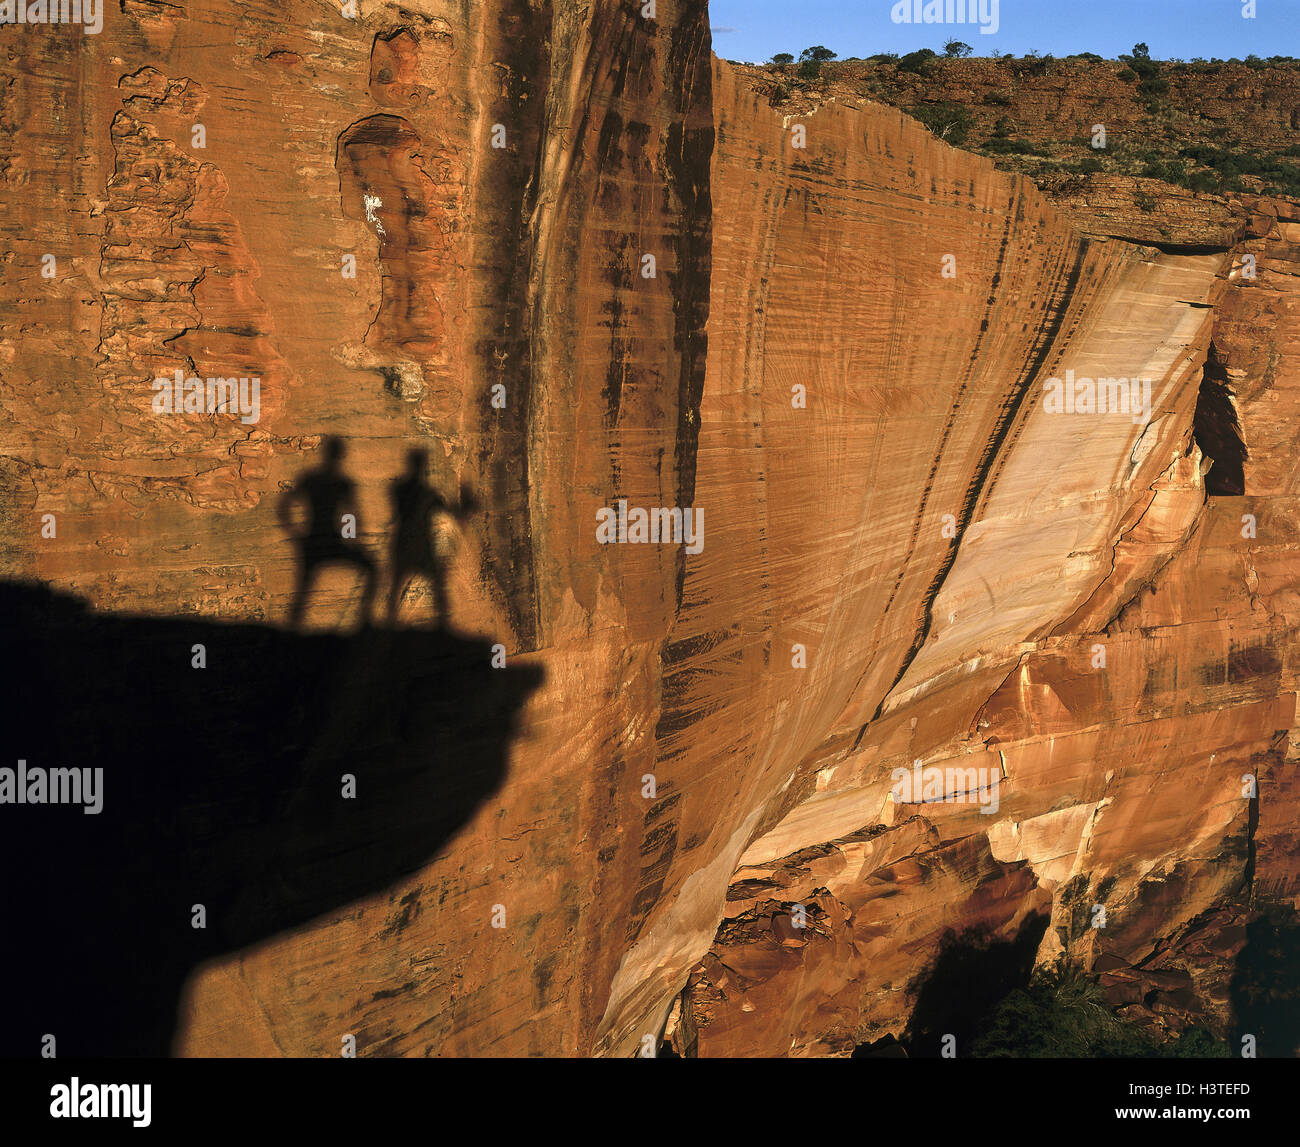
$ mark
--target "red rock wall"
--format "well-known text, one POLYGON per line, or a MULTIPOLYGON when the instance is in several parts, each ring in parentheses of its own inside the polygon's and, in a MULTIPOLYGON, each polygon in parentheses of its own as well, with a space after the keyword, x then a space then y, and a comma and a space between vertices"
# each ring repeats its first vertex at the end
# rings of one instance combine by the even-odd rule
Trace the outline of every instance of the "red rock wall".
MULTIPOLYGON (((1038 379, 1072 366, 1087 375, 1147 373, 1158 379, 1153 424, 1141 434, 1100 417, 1054 417, 1022 406, 965 504, 975 506, 950 558, 941 556, 937 523, 922 531, 938 590, 895 597, 874 626, 887 637, 862 650, 863 682, 836 729, 796 769, 784 818, 750 846, 731 881, 724 925, 690 979, 674 1041, 695 1055, 839 1055, 884 1034, 903 1034, 948 933, 1014 949, 1031 914, 1051 914, 1037 960, 1063 953, 1097 970, 1130 1019, 1175 1031, 1192 1021, 1230 1027, 1229 981, 1254 891, 1294 901, 1296 861, 1289 756, 1295 704, 1291 599, 1296 563, 1285 554, 1296 471, 1279 446, 1296 383, 1290 277, 1293 206, 1253 202, 1242 211, 1269 214, 1232 256, 1169 256, 1111 241, 1087 249, 1038 379), (1228 364, 1249 456, 1245 497, 1205 497, 1204 461, 1191 433, 1202 363, 1211 339, 1228 364), (988 818, 970 804, 894 805, 887 796, 891 771, 914 760, 965 767, 988 765, 1003 772, 999 813, 988 818), (914 656, 898 681, 877 664, 910 649, 914 656), (1258 257, 1258 278, 1242 279, 1241 254, 1258 257), (1243 513, 1270 524, 1243 538, 1243 513), (1258 778, 1259 801, 1244 800, 1244 777, 1258 778), (1091 928, 1093 904, 1106 907, 1106 928, 1091 928), (791 925, 800 904, 813 923, 803 931, 791 925), (899 621, 924 618, 915 639, 899 621)), ((919 420, 955 369, 941 360, 902 373, 927 385, 908 391, 910 425, 895 415, 872 434, 878 500, 906 512, 877 542, 906 535, 922 491, 939 489, 952 444, 919 420), (891 429, 912 448, 937 440, 931 482, 898 471, 909 453, 889 451, 891 429)), ((906 293, 906 329, 941 333, 977 328, 953 306, 945 320, 925 319, 945 286, 934 273, 942 201, 933 182, 924 225, 913 236, 862 243, 860 260, 910 254, 929 273, 867 272, 877 298, 906 293)), ((1040 266, 982 255, 963 262, 1002 277, 989 301, 1008 302, 1020 281, 1051 283, 1040 266)), ((888 115, 826 107, 808 120, 818 141, 849 119, 870 139, 888 115)), ((883 389, 898 375, 876 361, 892 340, 877 327, 850 365, 883 389)), ((850 296, 844 284, 823 285, 804 271, 802 314, 818 316, 850 296)), ((837 179, 870 199, 879 227, 893 214, 874 181, 837 179)), ((776 226, 770 266, 794 264, 797 240, 776 226)), ((1042 217, 1018 232, 1044 240, 1060 222, 1031 195, 1042 217)), ((770 325, 771 308, 735 308, 737 326, 770 325)), ((775 199, 797 195, 802 171, 777 173, 775 199)), ((720 362, 722 313, 715 290, 711 354, 720 362)), ((750 165, 720 159, 714 186, 750 165)), ((942 160, 906 156, 914 169, 942 173, 942 160)), ((989 398, 961 405, 963 421, 996 404, 989 398)), ((836 350, 851 340, 852 323, 834 322, 836 350)), ((953 460, 957 474, 979 473, 974 454, 953 460)), ((990 188, 1016 185, 971 163, 990 188)), ((783 365, 778 351, 760 360, 769 379, 783 365)), ((725 279, 769 287, 762 272, 725 279)), ((892 554, 883 567, 907 570, 906 557, 892 554)), ((841 476, 817 487, 844 490, 841 476)), ((1174 241, 1197 244, 1191 228, 1174 241)))
MULTIPOLYGON (((708 160, 712 137, 708 30, 703 5, 660 0, 655 22, 631 4, 519 3, 362 5, 356 20, 310 5, 130 5, 97 36, 35 28, 7 41, 14 68, 0 106, 6 215, 3 357, 6 574, 45 580, 106 610, 284 621, 292 588, 293 554, 275 520, 276 497, 310 463, 323 433, 347 439, 346 470, 359 482, 361 540, 379 553, 387 530, 385 487, 412 445, 431 448, 434 480, 445 489, 469 483, 485 510, 468 523, 450 587, 456 626, 545 667, 547 684, 516 747, 509 784, 445 854, 386 898, 233 957, 193 981, 182 1054, 336 1054, 340 1032, 357 1032, 362 1054, 584 1053, 591 1049, 641 877, 642 775, 652 766, 659 649, 677 605, 681 549, 597 546, 594 510, 624 496, 639 504, 690 504, 708 298, 708 160), (261 374, 261 420, 153 414, 150 380, 177 367, 202 375, 261 374), (57 278, 39 276, 44 252, 57 254, 57 278), (495 904, 507 906, 507 929, 490 927, 495 904), (56 515, 57 537, 40 538, 45 513, 56 515), (656 255, 656 277, 642 278, 642 254, 656 255), (193 124, 205 125, 206 149, 191 147, 193 124)), ((307 619, 317 629, 356 621, 356 581, 344 571, 324 574, 307 619)), ((407 602, 406 621, 427 617, 428 593, 407 602)))
MULTIPOLYGON (((1084 238, 1033 186, 939 142, 891 108, 827 108, 804 120, 806 144, 710 53, 705 8, 691 0, 659 0, 655 22, 622 3, 363 4, 355 21, 307 4, 174 7, 140 0, 70 47, 50 28, 8 42, 14 70, 0 90, 2 493, 5 577, 41 579, 104 610, 285 622, 294 570, 274 505, 328 433, 344 436, 360 491, 362 540, 382 552, 385 486, 412 445, 431 449, 435 480, 479 492, 450 585, 456 626, 543 670, 504 783, 444 850, 389 892, 212 963, 191 980, 176 1052, 193 1055, 333 1055, 351 1031, 362 1055, 635 1054, 675 1008, 676 1039, 703 1054, 827 1054, 907 1022, 910 984, 952 926, 1017 936, 1036 912, 1054 913, 1041 956, 1063 947, 1129 964, 1241 887, 1250 810, 1231 785, 1248 768, 1261 775, 1254 879, 1295 895, 1282 739, 1293 724, 1287 507, 1296 479, 1275 415, 1292 400, 1291 221, 1259 235, 1262 281, 1229 284, 1227 255, 1177 256, 1084 238), (1206 506, 1190 428, 1201 364, 1213 337, 1239 390, 1259 539, 1241 540, 1236 503, 1206 506), (1001 814, 890 807, 890 770, 915 759, 994 762, 1006 775, 1001 814), (1041 381, 1064 369, 1151 374, 1158 417, 1150 426, 1044 414, 1041 381), (153 414, 150 380, 173 370, 261 376, 261 420, 153 414), (596 511, 618 501, 703 509, 703 548, 598 545, 596 511), (1073 935, 1068 897, 1113 875, 1114 941, 1073 935), (806 936, 774 921, 799 899, 817 922, 806 936), (1131 925, 1124 912, 1159 884, 1165 901, 1131 925), (1108 645, 1106 674, 1088 668, 1096 642, 1108 645)), ((309 623, 329 629, 356 621, 355 582, 341 572, 324 577, 309 623)))

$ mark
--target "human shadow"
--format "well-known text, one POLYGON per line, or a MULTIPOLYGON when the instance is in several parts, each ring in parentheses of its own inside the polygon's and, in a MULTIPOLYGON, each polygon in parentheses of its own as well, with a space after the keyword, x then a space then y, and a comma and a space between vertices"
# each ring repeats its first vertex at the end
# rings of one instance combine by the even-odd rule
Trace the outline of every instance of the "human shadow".
POLYGON ((304 472, 278 501, 277 514, 281 525, 288 531, 297 551, 296 576, 288 623, 295 628, 301 624, 312 588, 321 569, 330 565, 345 565, 357 570, 362 578, 361 625, 369 623, 376 587, 377 573, 375 560, 357 539, 359 518, 355 483, 343 471, 341 463, 347 449, 342 439, 330 436, 324 440, 322 460, 319 465, 304 472), (293 507, 300 504, 306 509, 306 528, 294 530, 293 507))
POLYGON ((450 625, 450 606, 447 588, 448 565, 453 551, 446 532, 439 533, 440 518, 463 521, 478 508, 470 487, 462 485, 458 504, 450 502, 428 481, 428 452, 421 447, 408 451, 406 470, 390 484, 394 526, 390 554, 390 585, 387 608, 390 624, 395 622, 403 593, 412 579, 419 577, 429 581, 433 594, 436 626, 444 627, 450 625))
POLYGON ((538 666, 493 668, 490 644, 445 632, 368 630, 356 635, 293 633, 262 625, 93 612, 83 600, 38 585, 0 582, 0 615, 6 622, 10 663, 22 668, 4 692, 5 769, 102 768, 102 810, 90 815, 77 805, 0 803, 0 857, 5 885, 5 943, 0 946, 0 1054, 38 1056, 44 1035, 56 1036, 58 1056, 161 1056, 170 1052, 182 986, 197 966, 380 892, 437 857, 503 780, 519 714, 544 677, 538 666))

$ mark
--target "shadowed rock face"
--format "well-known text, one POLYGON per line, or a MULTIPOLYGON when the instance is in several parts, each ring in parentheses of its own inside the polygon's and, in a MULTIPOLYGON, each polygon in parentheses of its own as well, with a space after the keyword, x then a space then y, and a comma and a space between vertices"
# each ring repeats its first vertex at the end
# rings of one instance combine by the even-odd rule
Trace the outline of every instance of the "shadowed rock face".
MULTIPOLYGON (((34 991, 19 1041, 59 1027, 96 1050, 200 1055, 333 1055, 352 1032, 361 1055, 634 1054, 649 1034, 688 1054, 828 1055, 946 1030, 946 935, 978 932, 991 984, 1064 953, 1095 969, 1132 1019, 1170 1030, 1267 1013, 1238 966, 1264 967, 1290 941, 1256 925, 1252 896, 1295 902, 1298 880, 1294 770, 1297 303, 1300 215, 1291 202, 1258 199, 1156 249, 1112 239, 1105 219, 1083 229, 1027 182, 944 144, 890 107, 828 105, 788 122, 711 53, 703 4, 659 0, 657 21, 615 3, 421 3, 343 16, 298 2, 119 13, 74 53, 26 35, 14 78, 0 87, 0 171, 8 257, 0 285, 2 575, 53 588, 21 591, 35 676, 14 704, 34 742, 7 755, 123 770, 139 759, 150 820, 58 825, 97 888, 95 927, 135 929, 158 991, 114 948, 128 985, 96 1025, 34 991), (389 483, 412 448, 428 449, 432 483, 479 493, 446 576, 456 636, 403 631, 428 604, 417 596, 393 633, 323 634, 355 620, 356 579, 323 574, 300 635, 285 632, 295 566, 274 505, 329 433, 348 439, 360 543, 383 565, 389 483), (150 380, 173 372, 262 375, 262 419, 152 413, 150 380), (597 512, 627 504, 704 510, 704 547, 599 543, 597 512), (1149 410, 1056 414, 1043 402, 1049 379, 1149 379, 1149 410), (998 777, 997 809, 975 801, 890 793, 914 763, 998 777), (338 775, 358 752, 378 769, 378 815, 339 821, 338 775), (1226 427, 1238 427, 1244 495, 1221 489, 1226 427), (207 894, 222 921, 195 947, 186 913, 207 894), (195 632, 209 637, 209 681, 186 667, 195 632), (111 893, 148 876, 160 891, 148 904, 111 893), (89 863, 111 826, 120 867, 89 863), (42 733, 75 705, 69 734, 42 733)), ((47 928, 35 882, 21 918, 47 928)))
POLYGON ((1212 343, 1204 368, 1194 419, 1194 438, 1202 453, 1212 464, 1206 479, 1206 493, 1211 496, 1234 496, 1244 494, 1244 465, 1248 452, 1241 438, 1241 429, 1231 389, 1227 381, 1227 372, 1212 343))
POLYGON ((82 759, 103 770, 94 812, 75 805, 8 805, 2 844, 6 872, 26 874, 12 884, 5 904, 16 920, 41 922, 38 943, 5 945, 2 967, 9 983, 26 985, 6 1006, 3 1053, 22 1056, 52 1032, 63 1056, 166 1055, 171 1047, 182 984, 197 966, 329 914, 354 901, 381 895, 394 916, 384 933, 396 943, 419 906, 386 893, 442 853, 483 802, 500 792, 518 714, 544 675, 535 665, 493 669, 489 645, 441 631, 370 631, 357 636, 297 635, 264 626, 91 613, 71 597, 12 583, 0 588, 11 654, 24 671, 3 699, 4 728, 31 771, 57 769, 82 759))

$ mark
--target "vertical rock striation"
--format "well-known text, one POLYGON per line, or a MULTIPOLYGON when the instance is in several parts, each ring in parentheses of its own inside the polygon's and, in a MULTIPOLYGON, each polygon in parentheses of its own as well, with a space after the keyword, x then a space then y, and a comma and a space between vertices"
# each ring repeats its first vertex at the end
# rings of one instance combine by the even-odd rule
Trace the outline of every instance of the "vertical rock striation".
MULTIPOLYGON (((294 570, 275 506, 328 434, 344 437, 360 500, 359 541, 383 553, 387 484, 413 446, 429 450, 437 484, 477 492, 449 584, 456 628, 538 673, 498 786, 394 886, 207 962, 189 981, 173 1049, 180 1055, 332 1055, 345 1032, 369 1055, 632 1055, 664 1035, 694 1054, 836 1055, 909 1024, 947 932, 1001 944, 1011 962, 1075 955, 1146 1024, 1230 1023, 1229 979, 1254 891, 1295 902, 1295 611, 1296 205, 1261 199, 1214 254, 1169 254, 1081 226, 1029 183, 942 143, 898 111, 871 103, 785 118, 712 54, 704 3, 555 0, 361 2, 356 20, 304 2, 186 5, 137 2, 110 13, 98 38, 52 28, 8 38, 11 73, 0 85, 0 485, 4 578, 43 581, 102 612, 284 625, 294 570), (151 382, 175 373, 260 378, 260 418, 155 412, 151 382), (693 510, 703 546, 601 544, 597 514, 620 504, 693 510), (1053 412, 1046 384, 1065 375, 1149 379, 1149 410, 1115 415, 1053 412), (896 772, 914 763, 998 776, 998 806, 892 800, 896 772), (1236 432, 1245 446, 1243 495, 1207 494, 1207 473, 1225 474, 1236 432)), ((355 581, 326 574, 309 612, 318 630, 355 621, 355 581)), ((357 698, 332 715, 339 741, 370 749, 357 698)), ((405 604, 404 625, 423 619, 428 593, 405 604)))

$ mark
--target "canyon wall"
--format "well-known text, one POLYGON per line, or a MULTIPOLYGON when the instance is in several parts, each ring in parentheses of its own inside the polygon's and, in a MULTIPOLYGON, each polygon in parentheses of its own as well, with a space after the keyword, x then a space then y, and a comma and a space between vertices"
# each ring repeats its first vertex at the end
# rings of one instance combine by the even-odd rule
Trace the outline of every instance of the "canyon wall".
MULTIPOLYGON (((841 1054, 884 1034, 902 1035, 946 932, 1022 948, 1028 920, 1051 917, 1036 958, 1065 953, 1101 971, 1137 1019, 1175 1011, 1227 1024, 1226 950, 1203 985, 1185 948, 1219 941, 1201 918, 1235 901, 1254 878, 1259 821, 1286 822, 1286 737, 1295 717, 1284 590, 1264 612, 1250 570, 1259 550, 1289 545, 1285 516, 1294 471, 1264 487, 1257 471, 1282 464, 1274 444, 1285 432, 1291 311, 1292 208, 1277 205, 1249 243, 1264 271, 1243 281, 1238 254, 1170 255, 1116 241, 1087 241, 1022 181, 936 143, 917 125, 881 108, 826 105, 807 117, 807 160, 748 88, 718 82, 714 189, 719 201, 758 197, 734 219, 751 232, 729 242, 728 221, 716 216, 705 428, 712 398, 740 385, 766 396, 762 430, 823 424, 822 443, 863 422, 853 472, 874 474, 857 513, 820 493, 853 489, 850 473, 822 474, 791 519, 823 529, 822 553, 844 545, 820 595, 836 604, 808 635, 839 712, 810 747, 734 873, 723 928, 692 976, 675 1042, 695 1054, 841 1054), (1246 498, 1206 498, 1194 417, 1211 339, 1228 358, 1251 460, 1246 498), (1079 376, 1146 376, 1154 381, 1151 420, 1045 411, 1042 382, 1072 369, 1079 376), (1001 774, 999 810, 990 816, 975 802, 899 805, 890 797, 896 771, 913 763, 1001 774), (1268 817, 1243 798, 1245 773, 1271 781, 1268 817), (791 384, 809 382, 809 410, 784 412, 791 384), (1243 512, 1275 524, 1243 538, 1243 512), (1106 930, 1090 928, 1095 903, 1107 910, 1106 930), (942 278, 944 256, 955 255, 956 278, 942 278), (816 924, 794 928, 796 910, 816 924)), ((803 470, 850 461, 847 449, 785 448, 803 470)), ((1294 862, 1274 851, 1270 879, 1293 896, 1294 862)), ((1279 550, 1273 587, 1289 584, 1291 563, 1279 550)))
MULTIPOLYGON (((682 1054, 830 1055, 906 1028, 947 936, 977 935, 1032 962, 1068 953, 1099 973, 1136 1020, 1167 1028, 1232 1021, 1228 984, 1255 890, 1295 903, 1294 744, 1296 269, 1300 214, 1287 200, 1259 200, 1194 255, 1129 243, 881 104, 785 116, 711 53, 703 3, 659 0, 654 20, 630 2, 359 3, 355 19, 307 3, 184 6, 130 0, 97 37, 64 28, 22 29, 0 97, 0 347, 2 576, 76 595, 102 614, 287 628, 295 566, 276 508, 331 435, 342 438, 359 499, 359 540, 381 558, 387 541, 385 489, 411 448, 428 449, 436 485, 474 492, 449 580, 453 625, 469 644, 532 674, 499 781, 390 886, 209 958, 188 981, 172 1047, 178 1055, 336 1055, 346 1033, 362 1055, 631 1055, 666 1039, 682 1054), (260 377, 260 417, 157 411, 152 380, 175 374, 260 377), (702 546, 601 544, 597 512, 619 505, 693 508, 702 546), (1052 413, 1043 386, 1064 373, 1149 379, 1149 413, 1052 413), (913 764, 996 774, 998 803, 895 801, 895 771, 913 764), (1231 387, 1248 456, 1242 496, 1206 494, 1233 435, 1223 408, 1204 414, 1206 375, 1231 387)), ((364 757, 373 741, 356 686, 375 656, 321 644, 352 667, 332 684, 330 738, 364 757)), ((358 620, 356 576, 327 571, 308 607, 308 632, 352 628, 358 620)), ((426 588, 407 596, 398 626, 421 628, 433 602, 426 588)))

